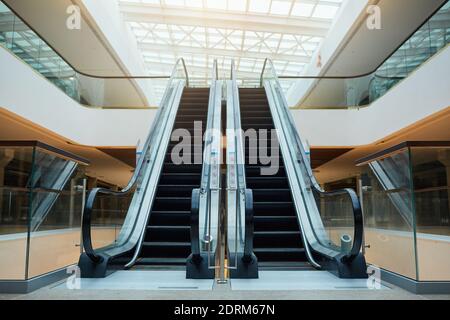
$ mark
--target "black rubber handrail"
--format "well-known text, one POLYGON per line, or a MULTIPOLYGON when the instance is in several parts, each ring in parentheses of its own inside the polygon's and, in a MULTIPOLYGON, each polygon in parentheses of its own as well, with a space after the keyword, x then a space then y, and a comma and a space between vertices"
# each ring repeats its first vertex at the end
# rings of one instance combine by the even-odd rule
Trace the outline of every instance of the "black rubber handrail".
POLYGON ((253 249, 254 233, 254 216, 253 197, 253 193, 251 189, 246 189, 245 192, 245 237, 244 252, 242 260, 247 263, 251 262, 254 255, 253 249))
POLYGON ((99 193, 100 194, 116 196, 124 196, 131 193, 131 189, 125 192, 113 191, 108 189, 100 188, 95 188, 90 192, 88 197, 86 203, 83 215, 82 224, 82 233, 83 245, 86 255, 95 263, 101 263, 104 259, 101 255, 97 254, 93 247, 92 243, 91 230, 91 224, 93 208, 96 199, 99 193))
MULTIPOLYGON (((360 202, 358 197, 356 193, 353 189, 347 188, 328 192, 323 190, 317 182, 309 165, 305 163, 310 181, 312 182, 312 186, 315 192, 321 196, 326 197, 332 197, 341 195, 345 195, 349 197, 352 204, 354 227, 353 245, 351 251, 342 258, 343 261, 351 261, 355 259, 359 254, 362 248, 364 230, 363 219, 362 211, 360 202)), ((290 121, 290 125, 297 143, 297 148, 301 149, 297 154, 297 161, 303 161, 302 147, 302 143, 297 130, 294 123, 290 121)), ((292 119, 289 116, 288 119, 292 119)))
POLYGON ((200 194, 200 189, 195 189, 192 191, 191 208, 191 226, 190 230, 191 242, 191 247, 192 259, 194 263, 198 263, 201 259, 200 243, 199 234, 199 216, 200 194))

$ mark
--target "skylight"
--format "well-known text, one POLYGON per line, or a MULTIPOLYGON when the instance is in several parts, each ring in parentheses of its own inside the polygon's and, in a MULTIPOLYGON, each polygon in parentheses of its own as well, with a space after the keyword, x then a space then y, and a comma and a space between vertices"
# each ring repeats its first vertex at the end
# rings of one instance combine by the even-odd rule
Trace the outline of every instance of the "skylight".
MULTIPOLYGON (((168 75, 178 57, 184 57, 191 78, 195 78, 195 84, 206 85, 214 59, 218 59, 221 76, 229 76, 230 61, 234 58, 239 78, 243 80, 243 84, 256 84, 265 58, 269 57, 274 61, 278 74, 291 76, 300 75, 322 42, 338 12, 344 0, 121 0, 120 4, 125 22, 135 37, 144 59, 149 75, 168 75)), ((160 92, 164 90, 154 90, 160 92)))

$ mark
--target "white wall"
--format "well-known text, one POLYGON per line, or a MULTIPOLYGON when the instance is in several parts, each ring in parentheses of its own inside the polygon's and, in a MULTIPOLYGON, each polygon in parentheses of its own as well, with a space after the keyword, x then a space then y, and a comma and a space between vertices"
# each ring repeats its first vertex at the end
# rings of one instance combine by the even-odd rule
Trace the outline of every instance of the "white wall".
POLYGON ((400 130, 450 106, 450 46, 448 46, 385 95, 366 108, 355 110, 292 110, 298 129, 303 139, 307 139, 311 146, 356 146, 370 144, 400 130))
MULTIPOLYGON (((352 28, 358 25, 360 21, 360 16, 370 2, 369 0, 361 0, 359 1, 348 1, 344 2, 337 17, 326 38, 319 49, 315 54, 303 73, 304 74, 310 76, 316 76, 321 74, 322 70, 326 70, 334 58, 345 39, 352 30, 352 28), (321 58, 321 67, 317 64, 319 54, 321 58)), ((310 88, 315 81, 313 80, 302 80, 296 82, 296 83, 287 94, 287 99, 290 106, 296 105, 310 88)))
POLYGON ((68 139, 79 144, 97 146, 135 146, 139 140, 144 141, 157 110, 108 110, 87 108, 80 105, 20 60, 4 49, 0 47, 0 106, 28 120, 68 139))
MULTIPOLYGON (((146 69, 142 55, 138 49, 135 37, 126 26, 121 15, 118 0, 78 0, 77 2, 85 8, 84 12, 90 15, 90 22, 96 25, 96 28, 101 31, 106 41, 119 61, 131 76, 141 76, 146 75, 146 69)), ((159 101, 155 100, 151 84, 152 80, 136 80, 150 105, 154 106, 158 105, 159 101)))

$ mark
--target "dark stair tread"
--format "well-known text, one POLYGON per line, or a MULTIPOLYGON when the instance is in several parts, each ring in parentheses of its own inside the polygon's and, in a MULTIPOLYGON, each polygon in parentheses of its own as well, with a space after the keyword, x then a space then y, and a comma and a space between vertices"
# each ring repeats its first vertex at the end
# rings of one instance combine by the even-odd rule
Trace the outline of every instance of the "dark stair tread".
POLYGON ((148 247, 190 247, 192 243, 188 242, 143 242, 143 246, 148 247))
POLYGON ((186 258, 175 258, 171 257, 161 258, 157 257, 159 258, 140 258, 136 263, 136 264, 141 265, 185 265, 186 263, 186 258))
POLYGON ((306 249, 302 248, 286 248, 268 247, 257 247, 253 249, 255 254, 260 253, 304 253, 306 249))
POLYGON ((189 226, 179 226, 155 225, 149 225, 151 226, 147 226, 148 231, 149 230, 153 229, 164 230, 164 229, 169 230, 190 230, 191 227, 189 226))
POLYGON ((187 211, 179 210, 181 211, 173 210, 164 211, 162 210, 155 210, 157 211, 152 211, 152 214, 183 214, 190 215, 191 213, 191 211, 187 211))
POLYGON ((256 236, 257 234, 258 236, 265 235, 299 235, 301 234, 300 231, 254 231, 254 235, 256 236))

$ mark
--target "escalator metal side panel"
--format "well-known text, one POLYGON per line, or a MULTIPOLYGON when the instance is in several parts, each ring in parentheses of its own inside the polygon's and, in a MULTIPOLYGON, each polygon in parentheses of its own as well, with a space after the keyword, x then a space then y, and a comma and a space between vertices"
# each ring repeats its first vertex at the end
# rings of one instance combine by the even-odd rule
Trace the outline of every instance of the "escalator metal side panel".
POLYGON ((182 95, 184 90, 184 84, 180 83, 172 99, 168 122, 168 127, 162 128, 163 132, 159 144, 155 147, 158 148, 156 160, 145 174, 144 181, 140 190, 143 194, 141 203, 136 203, 134 196, 124 224, 117 240, 118 246, 114 246, 103 251, 103 255, 110 259, 121 255, 134 249, 133 259, 129 263, 133 263, 140 250, 147 223, 150 217, 151 210, 153 203, 164 162, 166 151, 169 145, 173 128, 180 104, 182 95))
MULTIPOLYGON (((310 245, 312 247, 319 245, 315 240, 314 231, 311 225, 308 221, 307 212, 307 205, 304 198, 301 185, 296 176, 293 162, 289 156, 289 146, 286 139, 283 124, 276 110, 275 99, 270 83, 265 83, 265 89, 269 105, 279 141, 280 153, 283 157, 284 163, 290 186, 293 200, 296 210, 299 224, 301 231, 302 241, 305 248, 306 255, 308 260, 315 268, 320 269, 321 267, 319 263, 317 263, 310 249, 310 245)), ((333 257, 335 254, 325 248, 322 249, 333 257)))

